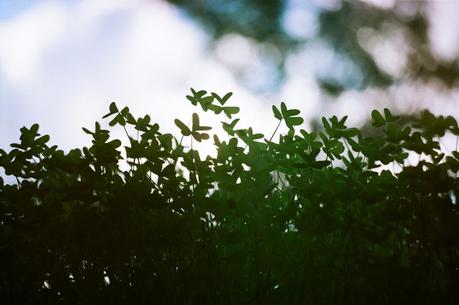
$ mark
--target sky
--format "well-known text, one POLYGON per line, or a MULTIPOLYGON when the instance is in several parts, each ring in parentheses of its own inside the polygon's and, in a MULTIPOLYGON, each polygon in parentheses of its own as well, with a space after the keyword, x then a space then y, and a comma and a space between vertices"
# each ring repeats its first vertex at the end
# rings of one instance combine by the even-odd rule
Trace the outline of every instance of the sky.
POLYGON ((242 116, 253 125, 264 126, 263 115, 270 115, 270 109, 258 98, 238 85, 231 72, 207 51, 209 40, 203 29, 172 6, 157 0, 149 3, 130 1, 48 1, 31 1, 28 5, 10 9, 6 14, 3 8, 8 6, 3 1, 0 25, 0 102, 2 111, 0 115, 0 147, 4 147, 18 138, 20 127, 39 123, 43 133, 51 135, 51 142, 65 149, 89 144, 90 138, 80 130, 82 126, 90 127, 107 112, 109 103, 114 101, 121 106, 129 106, 133 113, 140 116, 149 113, 165 132, 178 131, 173 125, 175 117, 187 122, 193 110, 185 98, 191 87, 224 93, 234 91, 234 102, 244 109, 242 116))
MULTIPOLYGON (((121 106, 129 106, 135 116, 149 114, 164 132, 179 133, 173 122, 176 117, 187 123, 194 110, 185 98, 191 87, 220 93, 235 92, 230 102, 241 107, 241 127, 252 127, 267 134, 277 125, 271 114, 271 105, 284 101, 291 107, 299 108, 307 121, 302 128, 309 129, 309 119, 322 115, 345 115, 351 111, 350 124, 362 124, 372 109, 398 105, 389 101, 391 96, 417 96, 420 106, 431 108, 434 112, 458 114, 458 104, 444 101, 459 100, 459 90, 454 90, 443 96, 433 86, 426 92, 417 84, 399 84, 386 91, 371 88, 361 91, 348 91, 341 95, 331 108, 327 103, 327 97, 322 94, 315 79, 316 62, 337 66, 325 47, 319 40, 291 54, 287 60, 285 80, 276 92, 250 90, 269 81, 270 70, 264 65, 261 53, 271 51, 259 47, 252 40, 234 34, 225 36, 211 52, 209 48, 210 40, 203 28, 175 7, 161 1, 125 1, 121 0, 75 1, 0 0, 0 147, 5 149, 19 138, 19 128, 39 122, 43 134, 51 134, 51 144, 56 144, 65 150, 90 144, 90 137, 81 131, 83 126, 93 128, 94 122, 107 113, 110 102, 114 101, 121 106), (242 86, 237 71, 244 71, 249 67, 246 81, 250 86, 242 86), (363 100, 372 100, 372 103, 357 103, 363 100)), ((432 47, 443 58, 454 57, 459 51, 459 23, 454 13, 459 6, 452 1, 444 0, 431 4, 431 27, 432 47)), ((316 31, 317 11, 299 1, 290 1, 283 23, 287 32, 297 37, 312 37, 316 31)), ((396 44, 383 40, 383 44, 368 44, 369 52, 384 52, 386 60, 377 63, 393 74, 404 63, 396 44)), ((215 118, 206 113, 202 118, 203 124, 217 126, 223 117, 215 118)), ((373 5, 386 6, 391 4, 390 0, 369 0, 373 5)), ((204 152, 212 151, 212 142, 201 145, 204 152)), ((121 130, 113 130, 114 136, 123 137, 121 130)), ((320 0, 330 6, 333 1, 320 0)))

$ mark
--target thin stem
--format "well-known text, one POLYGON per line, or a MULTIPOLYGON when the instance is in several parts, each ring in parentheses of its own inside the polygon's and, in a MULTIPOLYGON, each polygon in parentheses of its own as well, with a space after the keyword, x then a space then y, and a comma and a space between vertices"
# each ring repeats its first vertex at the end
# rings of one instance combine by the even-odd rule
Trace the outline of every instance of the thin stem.
POLYGON ((15 178, 16 179, 18 188, 21 188, 21 183, 18 177, 16 175, 15 178))
POLYGON ((125 126, 123 124, 123 128, 129 140, 131 138, 125 126))
POLYGON ((443 144, 441 138, 439 137, 437 137, 438 141, 440 145, 440 147, 444 146, 443 147, 445 151, 445 152, 449 153, 450 152, 448 148, 447 149, 446 145, 443 144))
POLYGON ((283 119, 279 120, 279 122, 274 131, 269 140, 270 143, 276 133, 278 129, 279 128, 282 121, 282 120, 283 119))
MULTIPOLYGON (((459 134, 457 137, 456 135, 456 140, 455 149, 456 153, 458 150, 458 146, 459 134)), ((456 171, 455 175, 455 179, 457 179, 458 175, 458 171, 456 171)))
POLYGON ((194 193, 195 189, 195 185, 194 181, 197 181, 196 175, 195 162, 193 151, 193 136, 191 136, 191 142, 190 140, 191 144, 190 142, 191 145, 192 159, 193 164, 192 173, 194 176, 194 180, 192 182, 192 190, 194 193))
POLYGON ((346 147, 348 150, 349 151, 351 151, 348 144, 346 139, 344 139, 344 143, 346 147))
POLYGON ((244 153, 245 151, 249 145, 247 142, 246 145, 243 150, 244 153))
MULTIPOLYGON (((179 146, 181 146, 182 141, 184 137, 183 133, 179 143, 179 146)), ((191 119, 190 119, 187 125, 188 129, 189 127, 189 126, 191 123, 191 119)))

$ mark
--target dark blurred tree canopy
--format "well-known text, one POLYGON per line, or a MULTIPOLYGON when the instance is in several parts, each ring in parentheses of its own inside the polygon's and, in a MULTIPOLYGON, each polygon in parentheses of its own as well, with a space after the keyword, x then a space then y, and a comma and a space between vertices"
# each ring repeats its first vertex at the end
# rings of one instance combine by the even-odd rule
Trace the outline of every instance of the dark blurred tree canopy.
POLYGON ((386 9, 359 1, 335 1, 335 5, 327 7, 311 1, 252 0, 248 1, 200 0, 169 0, 205 26, 216 41, 231 33, 236 33, 262 43, 268 43, 276 47, 282 56, 279 65, 279 79, 282 79, 283 68, 287 55, 314 40, 324 40, 347 66, 350 71, 338 75, 332 70, 317 76, 319 83, 328 93, 337 94, 347 89, 360 89, 370 86, 385 87, 402 79, 419 80, 435 79, 448 87, 453 86, 459 77, 459 68, 456 60, 445 61, 435 56, 429 47, 428 34, 428 19, 426 15, 427 6, 425 1, 396 1, 393 8, 386 9), (392 75, 377 65, 377 58, 366 49, 364 40, 372 37, 359 37, 359 33, 370 30, 370 36, 392 36, 391 28, 402 32, 404 41, 407 45, 401 52, 406 52, 406 63, 401 75, 392 75), (289 3, 306 5, 318 11, 318 30, 315 36, 304 38, 295 37, 286 32, 282 23, 289 3))

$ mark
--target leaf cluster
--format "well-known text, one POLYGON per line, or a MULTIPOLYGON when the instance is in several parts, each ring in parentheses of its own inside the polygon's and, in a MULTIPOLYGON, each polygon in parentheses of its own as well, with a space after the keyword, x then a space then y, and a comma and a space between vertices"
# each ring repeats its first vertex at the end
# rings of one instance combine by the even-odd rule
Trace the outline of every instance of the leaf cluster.
POLYGON ((114 102, 105 116, 112 128, 123 128, 129 143, 123 147, 121 139, 110 139, 110 131, 96 122, 93 130, 82 128, 92 139, 92 146, 65 152, 49 144, 49 135, 40 136, 38 124, 21 129, 20 142, 11 144, 11 151, 0 150, 0 167, 17 181, 13 185, 0 180, 0 296, 4 304, 309 304, 433 304, 457 304, 459 279, 459 214, 457 209, 459 153, 442 147, 442 137, 459 135, 457 121, 452 117, 435 116, 427 111, 403 122, 388 110, 372 112, 373 126, 380 131, 377 136, 365 136, 360 129, 346 127, 346 118, 322 118, 322 129, 310 131, 302 129, 303 120, 298 109, 289 109, 285 103, 272 107, 274 117, 288 128, 287 134, 280 134, 278 142, 273 140, 278 128, 268 137, 250 128, 237 128, 239 107, 226 105, 232 93, 223 95, 192 90, 187 99, 194 105, 228 118, 222 124, 226 137, 211 135, 212 127, 202 124, 198 114, 193 113, 188 124, 176 119, 182 138, 161 132, 158 124, 151 122, 150 116, 135 118, 126 106, 120 110, 114 102), (184 141, 208 141, 213 139, 217 155, 203 157, 184 141))

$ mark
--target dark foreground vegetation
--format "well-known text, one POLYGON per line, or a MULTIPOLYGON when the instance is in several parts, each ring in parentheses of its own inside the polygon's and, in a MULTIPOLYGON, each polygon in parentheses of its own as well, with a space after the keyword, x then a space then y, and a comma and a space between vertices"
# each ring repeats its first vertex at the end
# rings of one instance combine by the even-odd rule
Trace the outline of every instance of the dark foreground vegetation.
POLYGON ((13 185, 0 181, 0 304, 375 304, 459 304, 459 214, 457 210, 459 153, 444 148, 445 136, 459 136, 458 124, 453 117, 436 117, 426 111, 415 117, 396 118, 388 110, 372 112, 372 129, 366 131, 345 127, 345 118, 322 119, 323 129, 311 132, 300 129, 303 122, 298 110, 287 108, 285 104, 273 109, 274 117, 289 128, 288 134, 279 135, 277 130, 265 137, 251 129, 238 128, 237 108, 226 103, 231 94, 221 96, 193 90, 188 98, 192 103, 227 119, 223 124, 227 138, 210 137, 211 127, 204 126, 195 113, 188 124, 175 120, 183 136, 180 140, 161 132, 148 115, 135 119, 127 107, 120 110, 112 102, 108 115, 109 125, 125 129, 130 144, 123 148, 120 139, 109 139, 109 132, 96 123, 94 130, 82 129, 94 138, 91 147, 65 152, 47 144, 50 136, 38 134, 38 124, 21 130, 20 142, 13 144, 9 152, 0 149, 0 167, 18 182, 13 185), (203 158, 193 148, 193 141, 214 141, 219 155, 203 158))

